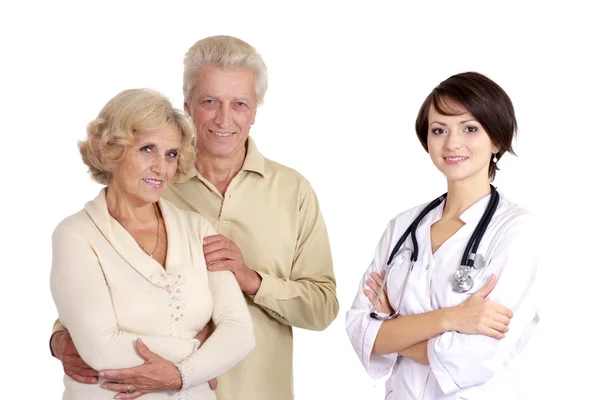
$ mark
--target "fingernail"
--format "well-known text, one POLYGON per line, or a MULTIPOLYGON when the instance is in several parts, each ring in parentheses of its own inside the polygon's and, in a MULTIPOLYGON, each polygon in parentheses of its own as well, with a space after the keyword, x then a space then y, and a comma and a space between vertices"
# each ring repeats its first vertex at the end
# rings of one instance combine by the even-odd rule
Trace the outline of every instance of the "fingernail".
POLYGON ((106 375, 102 372, 99 372, 98 375, 99 377, 103 377, 106 375))

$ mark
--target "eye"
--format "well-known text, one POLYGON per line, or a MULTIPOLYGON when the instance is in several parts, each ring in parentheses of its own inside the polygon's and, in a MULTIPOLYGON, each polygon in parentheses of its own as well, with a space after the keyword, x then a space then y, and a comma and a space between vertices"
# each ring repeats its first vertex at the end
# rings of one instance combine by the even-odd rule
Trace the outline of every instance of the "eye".
POLYGON ((247 104, 245 102, 241 101, 237 101, 233 103, 233 108, 236 110, 242 110, 247 108, 247 104))
POLYGON ((152 150, 152 146, 148 145, 142 147, 141 146, 140 151, 146 153, 150 153, 152 150))
POLYGON ((444 130, 440 128, 434 128, 431 130, 432 134, 436 135, 440 135, 444 133, 444 130))
POLYGON ((206 109, 211 110, 216 109, 214 108, 218 107, 218 100, 211 98, 207 98, 201 101, 201 106, 206 109))
POLYGON ((478 128, 475 126, 467 126, 465 130, 466 132, 470 133, 474 133, 478 131, 478 128))
POLYGON ((171 151, 167 153, 167 156, 171 158, 177 158, 178 154, 178 152, 176 151, 171 151))

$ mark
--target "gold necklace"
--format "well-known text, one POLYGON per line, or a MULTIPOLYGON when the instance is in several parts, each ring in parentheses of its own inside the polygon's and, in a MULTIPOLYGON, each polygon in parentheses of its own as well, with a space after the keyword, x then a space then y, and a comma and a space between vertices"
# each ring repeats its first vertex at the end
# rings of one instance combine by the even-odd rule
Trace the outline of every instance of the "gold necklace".
POLYGON ((157 208, 154 202, 153 207, 157 221, 157 233, 156 244, 152 252, 148 253, 140 243, 134 238, 134 239, 138 245, 146 254, 152 258, 153 258, 154 255, 158 247, 159 243, 160 235, 159 237, 160 227, 160 220, 157 209, 157 208))

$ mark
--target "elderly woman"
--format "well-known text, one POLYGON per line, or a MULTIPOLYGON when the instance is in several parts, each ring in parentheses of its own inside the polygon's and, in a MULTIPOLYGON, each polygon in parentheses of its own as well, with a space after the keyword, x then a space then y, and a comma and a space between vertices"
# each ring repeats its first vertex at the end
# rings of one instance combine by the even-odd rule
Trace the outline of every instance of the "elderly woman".
POLYGON ((160 197, 175 176, 185 173, 194 161, 194 130, 190 121, 181 111, 174 109, 166 98, 156 92, 141 89, 123 91, 108 102, 97 118, 88 125, 87 139, 79 144, 82 158, 96 181, 107 186, 80 211, 62 221, 54 231, 51 288, 61 322, 69 331, 75 345, 85 363, 100 372, 98 385, 85 385, 65 376, 64 399, 131 399, 143 395, 147 400, 172 398, 215 399, 207 382, 235 365, 254 348, 254 339, 252 322, 239 285, 231 271, 208 272, 203 252, 203 238, 216 233, 210 223, 197 213, 182 211, 160 197), (198 334, 212 317, 216 330, 201 348, 198 334), (131 380, 125 368, 140 366, 144 367, 143 379, 131 380), (121 369, 117 379, 105 379, 112 374, 106 369, 121 369))

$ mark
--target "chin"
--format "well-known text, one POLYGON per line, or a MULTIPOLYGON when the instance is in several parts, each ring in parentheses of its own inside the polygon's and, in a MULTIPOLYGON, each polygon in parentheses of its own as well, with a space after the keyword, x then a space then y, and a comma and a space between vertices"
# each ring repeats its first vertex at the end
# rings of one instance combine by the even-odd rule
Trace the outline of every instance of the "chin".
POLYGON ((164 192, 164 188, 163 190, 151 192, 141 193, 136 196, 140 202, 147 203, 149 203, 148 204, 157 202, 160 199, 164 192))

